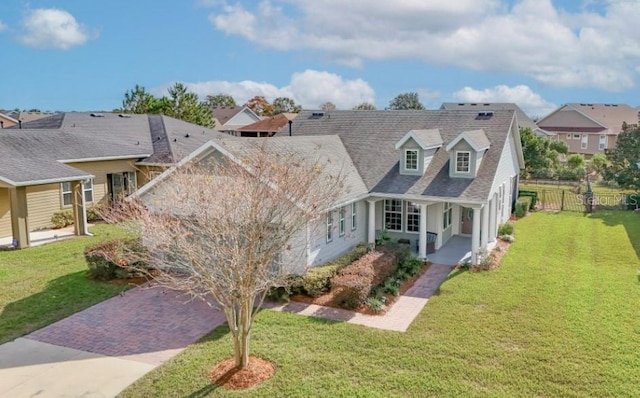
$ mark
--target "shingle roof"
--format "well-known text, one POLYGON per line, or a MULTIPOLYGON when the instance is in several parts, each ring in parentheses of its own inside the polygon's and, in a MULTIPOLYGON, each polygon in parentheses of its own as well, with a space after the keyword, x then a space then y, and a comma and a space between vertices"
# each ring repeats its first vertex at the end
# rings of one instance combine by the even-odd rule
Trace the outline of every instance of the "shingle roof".
POLYGON ((488 198, 500 157, 514 119, 514 110, 498 110, 489 118, 477 120, 478 111, 422 111, 408 110, 406 111, 333 111, 323 116, 313 115, 312 111, 303 111, 293 122, 292 131, 294 136, 307 135, 317 136, 334 134, 340 137, 349 155, 368 189, 371 193, 431 196, 441 198, 455 198, 472 201, 483 201, 488 198), (409 130, 438 129, 445 143, 451 142, 463 131, 483 130, 491 145, 485 154, 476 178, 472 179, 450 178, 448 171, 449 154, 442 148, 437 150, 424 176, 414 176, 400 175, 398 164, 399 156, 394 146, 409 130))
POLYGON ((411 130, 397 143, 395 147, 398 148, 404 144, 409 138, 413 138, 423 149, 438 147, 442 146, 443 142, 442 137, 438 129, 422 129, 418 130, 411 130))
POLYGON ((481 129, 477 130, 467 131, 462 132, 453 140, 447 145, 446 149, 449 150, 458 142, 463 139, 469 143, 476 151, 481 151, 486 149, 490 147, 490 142, 484 131, 481 129))
POLYGON ((441 110, 472 110, 479 111, 510 110, 515 110, 519 128, 530 128, 534 131, 538 127, 534 121, 528 116, 525 113, 517 104, 513 103, 464 103, 444 102, 441 106, 441 110))
POLYGON ((640 119, 640 109, 631 107, 625 104, 599 104, 571 103, 567 105, 588 116, 605 127, 610 129, 612 133, 619 133, 621 130, 623 122, 630 124, 638 124, 640 119))
POLYGON ((278 132, 282 128, 288 125, 289 120, 293 120, 297 114, 288 114, 283 113, 276 115, 267 117, 261 120, 256 122, 236 129, 237 131, 250 132, 278 132))
POLYGON ((215 126, 220 127, 237 114, 241 112, 244 108, 244 106, 223 106, 221 107, 213 107, 211 108, 213 112, 213 117, 218 121, 219 121, 221 126, 215 126))

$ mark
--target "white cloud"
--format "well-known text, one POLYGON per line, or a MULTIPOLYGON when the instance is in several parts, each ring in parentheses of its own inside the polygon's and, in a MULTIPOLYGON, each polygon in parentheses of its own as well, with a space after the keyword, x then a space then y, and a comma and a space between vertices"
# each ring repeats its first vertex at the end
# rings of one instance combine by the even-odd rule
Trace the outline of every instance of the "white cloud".
POLYGON ((0 32, 1 32, 7 29, 8 27, 1 19, 0 21, 0 32))
MULTIPOLYGON (((230 94, 240 105, 256 95, 264 96, 269 101, 281 96, 293 98, 297 104, 307 109, 318 109, 324 102, 329 101, 335 104, 338 109, 349 109, 362 102, 375 102, 375 92, 367 82, 361 79, 347 80, 338 75, 324 71, 307 70, 293 74, 288 85, 279 87, 266 82, 258 82, 247 80, 238 82, 220 81, 194 82, 184 82, 189 90, 197 93, 202 100, 208 95, 222 93, 230 94)), ((173 84, 167 84, 150 91, 157 95, 166 95, 166 89, 173 84)))
POLYGON ((83 45, 89 38, 90 34, 87 28, 77 22, 73 15, 66 11, 59 9, 52 8, 48 9, 39 9, 29 10, 23 21, 24 33, 20 40, 28 46, 40 48, 51 48, 63 50, 67 50, 73 47, 83 45))
POLYGON ((320 0, 295 2, 291 0, 263 0, 256 6, 239 2, 221 5, 208 18, 216 28, 230 35, 239 36, 259 45, 280 50, 315 50, 327 54, 337 62, 360 68, 365 60, 394 59, 418 59, 437 65, 449 65, 480 71, 516 73, 526 75, 546 84, 565 87, 595 87, 612 91, 621 91, 633 87, 638 74, 635 68, 640 61, 640 30, 636 28, 640 15, 640 2, 633 0, 606 0, 598 7, 583 7, 573 13, 556 9, 550 0, 516 0, 513 4, 504 0, 462 0, 445 2, 440 0, 399 0, 394 2, 371 0, 320 0))
POLYGON ((500 85, 482 90, 478 90, 467 86, 453 93, 453 97, 456 101, 465 102, 507 102, 516 103, 529 117, 533 118, 545 116, 557 108, 556 105, 544 99, 538 94, 534 92, 527 85, 519 85, 511 87, 504 85, 500 85))

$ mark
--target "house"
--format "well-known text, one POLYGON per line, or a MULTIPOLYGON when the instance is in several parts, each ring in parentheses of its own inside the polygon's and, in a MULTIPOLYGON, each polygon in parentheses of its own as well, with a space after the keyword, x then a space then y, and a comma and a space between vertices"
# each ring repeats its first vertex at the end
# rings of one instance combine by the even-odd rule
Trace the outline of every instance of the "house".
POLYGON ((618 134, 621 132, 623 123, 630 125, 637 125, 640 119, 640 109, 623 104, 610 104, 570 103, 562 106, 536 123, 541 129, 555 133, 558 140, 567 144, 570 153, 584 154, 588 157, 597 153, 604 153, 604 149, 615 148, 618 134))
POLYGON ((259 121, 236 129, 237 133, 235 135, 242 137, 272 137, 290 123, 298 115, 295 113, 281 113, 273 116, 268 116, 259 121))
POLYGON ((2 113, 0 113, 0 129, 8 128, 19 124, 19 120, 15 118, 8 114, 2 113))
POLYGON ((17 126, 0 130, 0 237, 12 236, 18 247, 22 248, 30 246, 29 232, 40 229, 51 227, 51 217, 57 211, 69 209, 74 211, 76 234, 86 234, 86 207, 108 203, 134 191, 154 176, 172 165, 203 144, 222 135, 213 130, 161 115, 131 115, 107 113, 71 113, 57 114, 22 124, 22 129, 17 126))
MULTIPOLYGON (((347 183, 344 192, 327 211, 321 227, 306 229, 321 231, 311 236, 301 236, 298 240, 306 243, 304 264, 314 266, 332 260, 362 241, 373 244, 382 230, 394 238, 409 243, 421 258, 435 256, 449 244, 463 245, 471 254, 469 261, 477 263, 483 253, 495 244, 499 224, 508 221, 518 188, 518 175, 524 164, 516 116, 514 110, 482 111, 410 111, 302 111, 292 123, 292 136, 288 137, 288 125, 267 143, 278 150, 296 151, 304 158, 326 157, 331 165, 345 170, 347 183)), ((183 161, 217 159, 213 154, 242 159, 247 142, 260 139, 230 139, 205 144, 183 161)), ((152 182, 137 193, 144 199, 153 193, 157 185, 169 180, 169 169, 161 179, 152 182)))
POLYGON ((215 125, 214 126, 215 130, 232 135, 237 135, 237 129, 247 125, 261 121, 261 117, 248 107, 246 106, 222 106, 218 107, 212 107, 214 121, 215 125))
POLYGON ((472 110, 480 112, 482 111, 505 110, 511 110, 515 111, 519 128, 530 128, 536 136, 544 138, 551 138, 557 135, 553 132, 547 131, 541 128, 528 116, 524 112, 517 104, 513 103, 464 103, 444 102, 439 109, 448 110, 472 110))

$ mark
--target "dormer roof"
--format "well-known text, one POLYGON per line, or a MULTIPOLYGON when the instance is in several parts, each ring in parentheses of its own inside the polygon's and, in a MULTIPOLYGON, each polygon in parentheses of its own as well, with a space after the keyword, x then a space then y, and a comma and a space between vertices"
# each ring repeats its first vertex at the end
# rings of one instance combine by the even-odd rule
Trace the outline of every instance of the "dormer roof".
POLYGON ((464 131, 460 134, 446 146, 446 150, 449 151, 459 142, 464 139, 476 152, 480 152, 489 148, 490 146, 490 142, 483 129, 477 129, 479 130, 464 131))
POLYGON ((416 130, 410 130, 401 140, 396 143, 395 148, 396 150, 399 149, 411 138, 424 150, 438 148, 442 146, 443 140, 441 135, 439 129, 420 129, 416 130))

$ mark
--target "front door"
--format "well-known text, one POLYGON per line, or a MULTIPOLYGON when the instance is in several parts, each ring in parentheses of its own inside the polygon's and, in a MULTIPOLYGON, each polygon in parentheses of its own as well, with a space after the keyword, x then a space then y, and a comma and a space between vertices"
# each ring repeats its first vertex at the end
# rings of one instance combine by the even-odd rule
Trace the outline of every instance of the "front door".
POLYGON ((461 207, 461 226, 460 230, 461 234, 472 235, 473 219, 473 208, 461 207))

